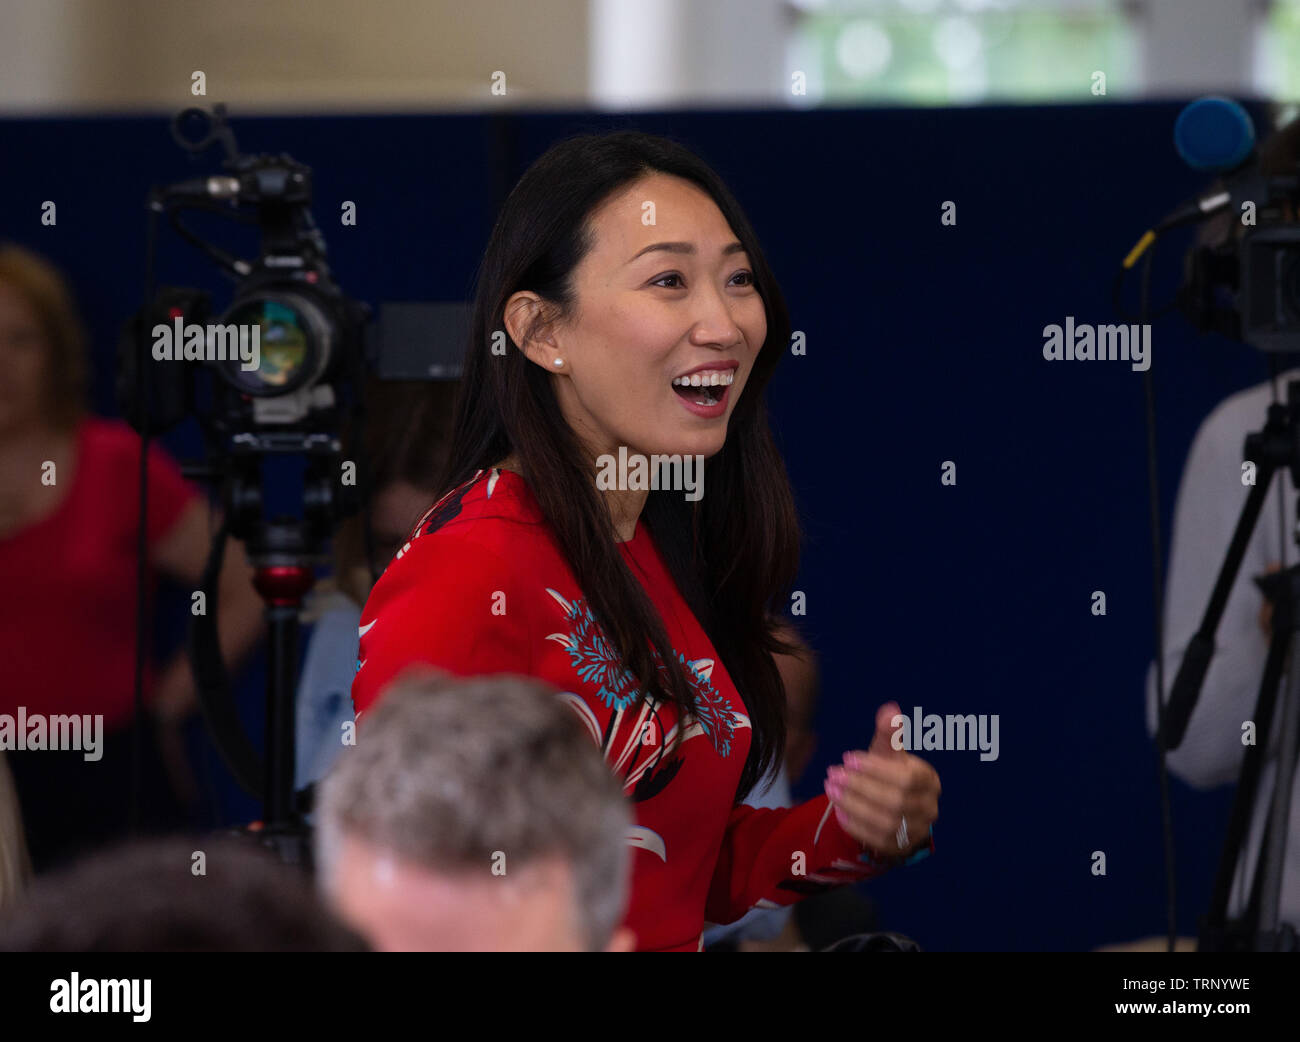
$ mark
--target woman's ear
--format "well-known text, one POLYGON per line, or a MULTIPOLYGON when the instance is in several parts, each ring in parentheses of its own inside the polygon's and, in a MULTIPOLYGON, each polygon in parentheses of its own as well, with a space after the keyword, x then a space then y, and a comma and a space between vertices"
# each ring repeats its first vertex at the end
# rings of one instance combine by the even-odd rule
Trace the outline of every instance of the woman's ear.
POLYGON ((554 361, 562 356, 549 332, 545 302, 536 294, 529 291, 519 291, 509 298, 503 310, 504 324, 511 339, 525 354, 530 360, 548 371, 563 371, 561 366, 554 361))

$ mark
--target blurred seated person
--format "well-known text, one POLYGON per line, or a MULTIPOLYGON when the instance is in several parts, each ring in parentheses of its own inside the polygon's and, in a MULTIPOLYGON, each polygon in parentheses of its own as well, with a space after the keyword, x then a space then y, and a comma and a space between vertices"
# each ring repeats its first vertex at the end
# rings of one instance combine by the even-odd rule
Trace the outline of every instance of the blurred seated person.
POLYGON ((398 679, 361 721, 355 747, 346 748, 321 786, 317 810, 316 854, 319 884, 340 916, 381 951, 630 951, 636 939, 621 924, 627 905, 631 867, 628 837, 634 819, 621 787, 580 722, 554 689, 534 679, 507 675, 461 679, 417 668, 398 679))
POLYGON ((0 752, 0 914, 24 892, 30 875, 30 865, 18 802, 4 752, 0 752))
MULTIPOLYGON (((125 423, 86 415, 85 406, 88 364, 86 336, 66 281, 50 263, 21 246, 0 245, 0 492, 0 659, 6 672, 0 690, 0 712, 17 726, 20 709, 27 719, 67 715, 98 719, 95 759, 87 759, 83 751, 35 749, 35 739, 8 752, 34 867, 38 872, 87 848, 127 833, 129 814, 136 635, 139 438, 125 423)), ((152 663, 145 673, 145 697, 152 719, 142 734, 140 824, 143 829, 169 829, 186 822, 185 803, 195 795, 176 728, 197 705, 189 664, 182 650, 155 679, 152 663)), ((147 563, 151 573, 193 588, 198 584, 208 552, 210 519, 207 505, 159 446, 151 446, 148 457, 147 563)), ((240 545, 229 549, 221 578, 219 631, 227 661, 236 662, 247 653, 261 630, 262 610, 240 545)))
POLYGON ((0 910, 0 952, 244 952, 367 951, 366 944, 325 909, 304 872, 283 864, 248 838, 211 835, 138 841, 102 851, 45 876, 6 913, 0 910))
MULTIPOLYGON (((375 574, 381 573, 403 544, 414 525, 433 502, 437 471, 445 462, 456 383, 450 382, 380 381, 371 378, 364 389, 364 441, 361 451, 365 479, 372 490, 368 506, 375 574)), ((314 621, 297 693, 295 787, 301 789, 323 777, 342 749, 343 725, 354 721, 351 685, 357 669, 360 615, 373 581, 371 564, 367 557, 363 517, 358 514, 345 519, 334 539, 334 576, 320 583, 308 606, 308 621, 314 621)))

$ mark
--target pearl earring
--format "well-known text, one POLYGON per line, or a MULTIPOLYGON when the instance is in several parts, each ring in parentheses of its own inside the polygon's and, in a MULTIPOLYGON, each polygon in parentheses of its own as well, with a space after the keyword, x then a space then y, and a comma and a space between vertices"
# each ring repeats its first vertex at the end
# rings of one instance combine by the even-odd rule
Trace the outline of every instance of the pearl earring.
POLYGON ((563 359, 557 357, 554 361, 554 366, 559 367, 563 365, 563 359))

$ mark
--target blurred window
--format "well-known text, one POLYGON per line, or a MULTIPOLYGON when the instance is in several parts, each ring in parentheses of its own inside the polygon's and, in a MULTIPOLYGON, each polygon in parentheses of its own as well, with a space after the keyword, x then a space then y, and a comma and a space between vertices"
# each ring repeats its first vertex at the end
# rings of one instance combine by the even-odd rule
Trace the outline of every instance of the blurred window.
POLYGON ((1256 39, 1255 68, 1256 87, 1262 95, 1286 102, 1300 102, 1300 0, 1274 0, 1267 14, 1261 19, 1256 39))
MULTIPOLYGON (((797 13, 790 67, 807 71, 809 100, 825 103, 871 101, 940 105, 967 102, 1024 102, 1088 100, 1095 70, 1105 72, 1107 97, 1139 95, 1139 34, 1123 0, 789 0, 797 13)), ((1300 82, 1300 63, 1291 63, 1288 72, 1300 82)), ((1300 10, 1300 1, 1286 6, 1300 10)))

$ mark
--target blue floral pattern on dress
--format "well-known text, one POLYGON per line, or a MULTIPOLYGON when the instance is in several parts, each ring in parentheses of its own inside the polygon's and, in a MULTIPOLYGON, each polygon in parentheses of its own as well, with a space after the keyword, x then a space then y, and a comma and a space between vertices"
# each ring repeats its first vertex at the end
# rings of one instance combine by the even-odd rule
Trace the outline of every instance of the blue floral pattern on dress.
MULTIPOLYGON (((561 605, 571 629, 567 634, 550 634, 547 639, 555 640, 567 649, 571 665, 580 679, 597 688, 597 695, 605 706, 616 711, 626 709, 643 698, 634 676, 624 665, 583 599, 568 600, 549 587, 547 591, 561 605)), ((673 649, 695 696, 694 721, 722 757, 730 756, 736 721, 727 699, 711 682, 713 660, 687 660, 684 654, 673 649)), ((667 669, 655 649, 652 653, 660 674, 666 677, 667 669)))

